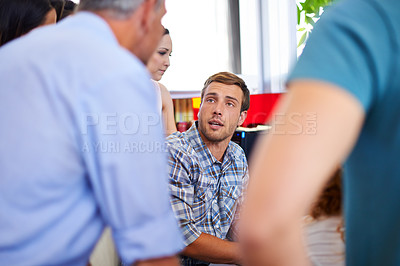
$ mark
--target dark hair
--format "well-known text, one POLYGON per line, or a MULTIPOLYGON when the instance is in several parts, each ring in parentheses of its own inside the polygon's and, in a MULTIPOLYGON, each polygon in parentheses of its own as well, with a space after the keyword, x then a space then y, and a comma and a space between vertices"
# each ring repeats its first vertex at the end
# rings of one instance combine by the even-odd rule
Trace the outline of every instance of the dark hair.
POLYGON ((332 216, 341 215, 342 211, 342 180, 341 175, 342 177, 342 171, 340 167, 333 175, 329 180, 326 185, 316 202, 313 204, 312 209, 310 214, 315 220, 322 216, 332 216))
POLYGON ((57 18, 57 22, 70 15, 73 13, 77 5, 73 1, 67 0, 50 0, 51 6, 56 10, 57 18))
POLYGON ((52 8, 50 4, 49 0, 0 0, 0 46, 1 46, 10 41, 27 33, 42 24, 45 20, 47 14, 52 8))
POLYGON ((203 97, 206 89, 212 82, 216 82, 228 85, 236 85, 240 87, 243 93, 243 100, 241 106, 241 113, 242 111, 246 111, 249 109, 250 105, 250 93, 243 79, 229 72, 219 72, 209 77, 205 82, 203 88, 201 92, 201 100, 203 97))
POLYGON ((50 0, 50 2, 51 6, 55 9, 57 17, 57 23, 60 20, 61 16, 62 12, 63 13, 65 2, 64 0, 50 0))
POLYGON ((61 15, 60 20, 61 20, 70 15, 74 13, 77 7, 77 4, 72 1, 68 0, 64 2, 65 3, 63 11, 61 15))

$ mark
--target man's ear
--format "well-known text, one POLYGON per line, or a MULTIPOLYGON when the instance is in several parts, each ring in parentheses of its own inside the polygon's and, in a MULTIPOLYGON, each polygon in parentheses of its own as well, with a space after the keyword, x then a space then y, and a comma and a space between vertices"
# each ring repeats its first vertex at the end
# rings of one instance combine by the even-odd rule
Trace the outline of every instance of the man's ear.
POLYGON ((247 116, 247 111, 242 111, 240 114, 239 120, 238 122, 238 126, 241 126, 245 120, 247 116))
POLYGON ((150 31, 153 20, 155 19, 156 11, 157 0, 144 0, 140 7, 141 9, 141 14, 140 23, 141 29, 145 35, 148 31, 150 31))

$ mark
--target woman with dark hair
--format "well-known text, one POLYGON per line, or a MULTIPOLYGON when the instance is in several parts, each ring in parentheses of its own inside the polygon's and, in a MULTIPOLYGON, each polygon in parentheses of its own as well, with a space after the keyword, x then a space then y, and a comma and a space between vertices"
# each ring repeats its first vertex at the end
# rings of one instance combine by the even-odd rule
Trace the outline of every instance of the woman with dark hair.
POLYGON ((306 218, 307 224, 305 230, 309 257, 313 265, 332 266, 341 266, 345 264, 345 254, 344 231, 342 212, 342 182, 341 178, 342 174, 342 170, 338 169, 327 183, 316 202, 312 205, 310 215, 306 218))
POLYGON ((54 8, 50 4, 49 0, 0 0, 0 46, 1 46, 10 41, 27 33, 33 29, 40 26, 51 24, 56 22, 56 13, 54 8))

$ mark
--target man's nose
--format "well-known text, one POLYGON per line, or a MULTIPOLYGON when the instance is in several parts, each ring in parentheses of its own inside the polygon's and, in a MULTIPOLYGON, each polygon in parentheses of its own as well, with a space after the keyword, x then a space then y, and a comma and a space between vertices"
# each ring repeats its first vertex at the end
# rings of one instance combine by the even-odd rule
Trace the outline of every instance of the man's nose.
POLYGON ((214 105, 216 106, 215 107, 213 112, 216 116, 217 115, 221 116, 222 114, 222 107, 223 109, 222 103, 218 103, 214 105))

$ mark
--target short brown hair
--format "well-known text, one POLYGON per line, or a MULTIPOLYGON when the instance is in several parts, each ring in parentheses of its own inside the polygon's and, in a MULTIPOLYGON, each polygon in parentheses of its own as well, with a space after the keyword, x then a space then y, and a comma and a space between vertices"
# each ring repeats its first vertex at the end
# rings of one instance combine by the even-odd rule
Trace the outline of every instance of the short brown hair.
POLYGON ((205 82, 203 88, 201 92, 201 98, 202 100, 206 89, 212 82, 216 82, 221 83, 227 85, 236 85, 240 87, 243 93, 243 100, 241 106, 241 113, 242 111, 246 111, 249 109, 250 105, 250 93, 243 79, 229 72, 219 72, 209 77, 205 82))

